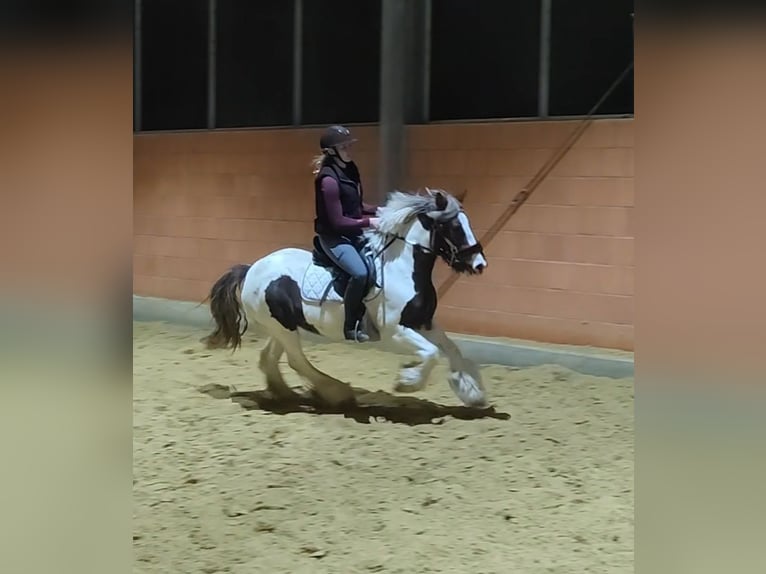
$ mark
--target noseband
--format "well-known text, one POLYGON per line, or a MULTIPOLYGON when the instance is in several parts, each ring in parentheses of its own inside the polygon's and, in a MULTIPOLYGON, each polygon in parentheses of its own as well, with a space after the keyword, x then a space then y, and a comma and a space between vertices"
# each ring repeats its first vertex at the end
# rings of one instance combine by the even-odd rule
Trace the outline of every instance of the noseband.
POLYGON ((427 250, 435 255, 442 256, 451 267, 455 262, 464 257, 468 257, 482 252, 483 248, 480 241, 473 245, 462 248, 457 247, 446 235, 440 235, 444 242, 445 247, 437 248, 436 243, 437 235, 435 226, 430 233, 430 246, 427 250))

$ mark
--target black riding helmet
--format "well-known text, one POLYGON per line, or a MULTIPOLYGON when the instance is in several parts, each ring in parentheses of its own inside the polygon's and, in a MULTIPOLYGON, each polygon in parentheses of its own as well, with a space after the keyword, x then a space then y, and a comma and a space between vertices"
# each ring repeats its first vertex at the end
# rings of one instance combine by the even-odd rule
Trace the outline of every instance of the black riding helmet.
POLYGON ((340 145, 357 142, 357 139, 353 137, 348 129, 341 125, 333 125, 325 129, 320 139, 320 148, 323 150, 333 149, 340 145))

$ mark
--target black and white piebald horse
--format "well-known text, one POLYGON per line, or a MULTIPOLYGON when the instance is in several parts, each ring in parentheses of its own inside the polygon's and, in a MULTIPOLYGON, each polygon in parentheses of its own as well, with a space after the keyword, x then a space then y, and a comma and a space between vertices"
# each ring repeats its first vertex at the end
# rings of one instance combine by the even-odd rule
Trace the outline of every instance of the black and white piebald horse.
MULTIPOLYGON (((384 207, 379 208, 380 227, 365 232, 373 273, 365 303, 368 334, 378 333, 368 344, 390 342, 419 356, 416 366, 403 366, 394 387, 397 392, 414 392, 423 389, 441 351, 448 358, 450 371, 448 382, 455 395, 468 407, 488 407, 488 402, 479 369, 463 356, 457 346, 434 321, 438 295, 431 281, 435 260, 440 257, 457 273, 480 274, 488 265, 459 200, 444 191, 426 189, 426 194, 391 193, 384 207)), ((295 399, 296 395, 283 379, 277 364, 283 353, 287 354, 288 364, 307 381, 309 392, 333 407, 355 402, 351 386, 315 368, 302 352, 301 331, 312 332, 332 341, 344 342, 342 297, 337 293, 337 271, 322 262, 315 246, 314 254, 307 250, 292 248, 279 249, 249 265, 235 265, 217 280, 210 292, 210 308, 217 327, 205 339, 209 348, 238 347, 249 322, 258 324, 270 337, 260 356, 259 367, 265 375, 268 390, 281 399, 295 399)))

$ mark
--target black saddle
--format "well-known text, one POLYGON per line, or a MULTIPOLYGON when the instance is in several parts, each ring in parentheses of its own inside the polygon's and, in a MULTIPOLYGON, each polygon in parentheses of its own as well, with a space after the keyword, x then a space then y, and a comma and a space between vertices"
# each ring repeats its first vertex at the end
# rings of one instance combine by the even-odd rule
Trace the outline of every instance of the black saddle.
MULTIPOLYGON (((327 269, 331 272, 333 288, 339 296, 343 297, 350 277, 350 275, 337 266, 321 245, 318 236, 314 236, 313 241, 312 259, 314 264, 327 269)), ((367 279, 365 291, 365 297, 369 293, 373 286, 381 287, 377 283, 377 277, 375 264, 373 255, 363 248, 360 253, 367 269, 367 279)))

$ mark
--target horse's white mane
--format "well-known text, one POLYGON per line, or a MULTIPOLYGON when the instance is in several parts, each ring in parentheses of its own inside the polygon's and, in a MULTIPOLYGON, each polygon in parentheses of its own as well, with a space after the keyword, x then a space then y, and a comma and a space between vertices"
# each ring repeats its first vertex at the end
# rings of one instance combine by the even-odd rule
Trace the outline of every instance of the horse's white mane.
POLYGON ((398 191, 390 192, 386 204, 378 209, 380 220, 379 231, 385 234, 398 234, 402 232, 402 228, 410 223, 413 218, 421 214, 426 214, 436 220, 448 219, 456 216, 461 209, 460 202, 453 196, 442 190, 436 190, 426 189, 426 194, 415 194, 398 191), (437 204, 437 194, 441 194, 446 201, 446 207, 440 210, 437 204))

